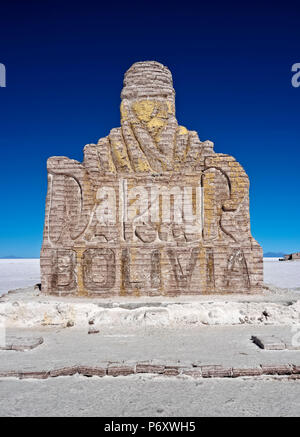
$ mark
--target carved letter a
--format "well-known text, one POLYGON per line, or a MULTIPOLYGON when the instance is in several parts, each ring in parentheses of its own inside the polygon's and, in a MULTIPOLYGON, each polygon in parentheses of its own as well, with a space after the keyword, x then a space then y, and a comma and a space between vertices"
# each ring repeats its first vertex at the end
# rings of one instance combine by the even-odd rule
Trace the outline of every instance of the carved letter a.
POLYGON ((176 283, 177 286, 181 288, 185 288, 189 287, 191 279, 195 266, 199 252, 199 248, 197 247, 192 249, 191 253, 190 258, 187 265, 185 273, 179 259, 179 255, 184 253, 179 253, 172 249, 170 249, 167 251, 172 267, 176 283))

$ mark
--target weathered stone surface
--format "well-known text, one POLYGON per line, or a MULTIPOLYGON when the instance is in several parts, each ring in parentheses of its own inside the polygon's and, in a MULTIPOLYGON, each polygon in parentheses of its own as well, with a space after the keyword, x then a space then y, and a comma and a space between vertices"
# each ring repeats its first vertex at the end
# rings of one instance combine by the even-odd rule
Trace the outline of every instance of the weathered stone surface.
POLYGON ((98 334, 100 331, 97 329, 93 327, 91 327, 90 329, 89 327, 88 334, 98 334))
POLYGON ((288 375, 288 380, 299 380, 300 379, 300 375, 298 374, 293 374, 289 376, 288 375))
POLYGON ((175 376, 179 375, 180 371, 179 367, 175 366, 166 366, 164 370, 164 376, 175 376))
POLYGON ((288 375, 293 373, 293 367, 289 365, 273 365, 275 366, 267 365, 262 365, 262 373, 265 375, 288 375))
POLYGON ((225 368, 219 365, 213 365, 209 366, 201 366, 202 377, 204 378, 217 377, 231 377, 232 375, 232 368, 225 368))
POLYGON ((182 362, 178 361, 179 362, 170 362, 165 364, 164 373, 163 371, 164 376, 176 376, 181 374, 188 369, 191 369, 191 363, 186 362, 182 362))
POLYGON ((19 378, 21 374, 20 372, 15 371, 11 371, 7 370, 9 371, 0 371, 0 378, 8 378, 6 377, 11 378, 9 377, 14 378, 19 378))
POLYGON ((197 378, 229 378, 265 376, 281 376, 292 377, 295 379, 300 379, 300 366, 293 364, 262 365, 258 367, 239 368, 225 367, 218 365, 204 365, 200 367, 196 367, 191 363, 187 363, 180 365, 173 365, 172 362, 164 362, 164 364, 154 364, 150 361, 136 362, 122 362, 115 362, 101 363, 101 366, 87 366, 83 365, 66 367, 50 370, 0 370, 0 378, 5 378, 10 377, 24 379, 28 378, 43 379, 61 376, 71 376, 78 374, 88 377, 95 376, 103 377, 107 375, 116 377, 119 376, 128 376, 146 373, 164 377, 174 377, 182 375, 197 378))
POLYGON ((295 351, 300 350, 300 345, 293 344, 293 343, 289 341, 288 340, 285 344, 287 350, 293 350, 295 351))
POLYGON ((300 374, 300 366, 297 365, 293 365, 292 368, 292 373, 295 374, 300 374))
POLYGON ((165 367, 164 365, 160 364, 151 363, 147 362, 138 362, 136 366, 136 373, 153 373, 160 374, 164 373, 165 367))
POLYGON ((37 379, 46 379, 50 376, 50 372, 46 371, 34 371, 30 372, 22 372, 19 374, 19 378, 22 379, 26 379, 30 378, 37 379))
POLYGON ((249 213, 249 180, 241 165, 231 156, 214 152, 212 142, 200 140, 197 133, 179 125, 175 116, 175 94, 170 71, 158 62, 137 62, 126 72, 121 97, 121 127, 112 129, 107 137, 100 139, 98 143, 85 145, 83 163, 64 157, 53 157, 48 160, 48 185, 43 244, 41 254, 41 270, 42 292, 56 295, 123 296, 229 293, 248 293, 261 291, 263 278, 262 249, 251 235, 249 213))
POLYGON ((62 368, 54 369, 50 371, 50 375, 51 377, 66 376, 72 376, 78 373, 78 366, 69 366, 71 367, 66 367, 62 368))
POLYGON ((194 378, 200 378, 202 377, 202 373, 201 368, 186 368, 188 369, 183 369, 181 373, 184 375, 193 377, 194 378))
POLYGON ((107 370, 106 367, 101 367, 79 366, 78 369, 78 373, 85 376, 97 376, 102 377, 106 375, 107 374, 107 370))
POLYGON ((116 377, 117 376, 125 376, 130 375, 135 373, 135 365, 130 365, 119 363, 112 363, 108 365, 107 370, 107 375, 116 377))
POLYGON ((255 376, 259 376, 262 375, 263 372, 261 367, 256 367, 258 368, 233 368, 232 371, 232 377, 255 376))

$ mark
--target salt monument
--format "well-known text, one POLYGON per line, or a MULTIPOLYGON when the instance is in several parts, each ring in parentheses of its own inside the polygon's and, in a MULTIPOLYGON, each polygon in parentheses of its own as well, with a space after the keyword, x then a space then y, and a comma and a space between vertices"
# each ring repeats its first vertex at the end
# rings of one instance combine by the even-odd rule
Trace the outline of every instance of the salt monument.
POLYGON ((112 129, 107 137, 100 139, 97 144, 87 144, 84 149, 83 163, 64 157, 52 157, 47 161, 48 181, 43 242, 41 253, 41 273, 42 291, 46 294, 108 297, 121 296, 140 296, 229 293, 253 293, 261 291, 263 279, 263 250, 251 235, 249 211, 249 179, 241 165, 231 156, 214 152, 212 141, 200 141, 197 133, 179 125, 175 115, 175 93, 171 74, 168 68, 157 62, 136 62, 126 73, 121 98, 121 127, 112 129))

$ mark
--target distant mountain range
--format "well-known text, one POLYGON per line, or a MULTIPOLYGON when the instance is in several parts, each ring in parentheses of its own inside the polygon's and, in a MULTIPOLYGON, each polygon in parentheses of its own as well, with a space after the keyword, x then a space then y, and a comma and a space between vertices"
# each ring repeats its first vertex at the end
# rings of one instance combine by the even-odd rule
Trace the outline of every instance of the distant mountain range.
POLYGON ((0 257, 0 259, 23 259, 23 257, 19 257, 11 255, 10 256, 6 256, 0 257))
POLYGON ((273 257, 275 258, 280 257, 284 257, 285 255, 285 253, 281 252, 266 252, 268 253, 264 253, 264 257, 273 257))

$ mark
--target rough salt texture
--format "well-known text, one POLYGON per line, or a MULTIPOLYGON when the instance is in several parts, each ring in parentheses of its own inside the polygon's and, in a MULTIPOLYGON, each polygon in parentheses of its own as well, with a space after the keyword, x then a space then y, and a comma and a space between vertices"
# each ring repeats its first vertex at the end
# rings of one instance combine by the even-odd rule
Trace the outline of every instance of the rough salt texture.
POLYGON ((298 325, 300 318, 300 300, 292 301, 264 302, 246 301, 242 302, 230 301, 220 301, 218 297, 214 297, 215 301, 175 302, 162 302, 163 306, 158 307, 153 303, 129 304, 116 304, 116 306, 104 305, 87 299, 78 301, 68 298, 69 302, 62 302, 57 298, 42 301, 26 302, 4 299, 0 304, 0 326, 26 328, 27 327, 55 326, 68 328, 75 327, 88 329, 89 337, 97 336, 103 327, 130 327, 135 328, 154 327, 192 327, 206 325, 298 325), (92 320, 94 325, 89 325, 92 320))
MULTIPOLYGON (((193 421, 193 417, 292 417, 299 417, 300 409, 299 405, 300 391, 299 380, 291 381, 292 377, 278 377, 268 376, 257 378, 206 378, 201 380, 192 378, 179 378, 153 377, 149 375, 139 375, 126 377, 86 378, 79 375, 67 378, 50 378, 46 380, 20 380, 7 378, 1 381, 1 416, 42 417, 106 417, 105 423, 112 425, 124 425, 123 431, 115 434, 140 435, 143 429, 135 433, 131 427, 131 433, 125 426, 135 424, 133 417, 145 417, 145 421, 149 422, 149 417, 160 417, 164 423, 179 423, 179 430, 186 431, 188 422, 193 421), (116 421, 115 417, 125 418, 116 421), (178 421, 176 417, 184 418, 178 421)), ((201 419, 198 428, 194 435, 200 429, 201 419)))
POLYGON ((126 72, 121 97, 121 127, 112 129, 107 137, 100 139, 98 143, 85 145, 83 163, 64 157, 53 157, 48 160, 48 187, 43 244, 41 254, 41 271, 42 291, 49 294, 110 297, 125 296, 232 293, 252 293, 261 291, 263 278, 263 261, 261 248, 251 235, 249 213, 249 179, 241 166, 232 156, 214 153, 212 141, 200 141, 197 133, 179 125, 175 116, 175 94, 170 71, 158 62, 137 62, 126 72), (168 208, 171 216, 166 218, 168 208))

